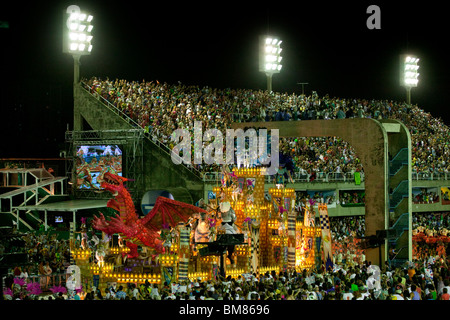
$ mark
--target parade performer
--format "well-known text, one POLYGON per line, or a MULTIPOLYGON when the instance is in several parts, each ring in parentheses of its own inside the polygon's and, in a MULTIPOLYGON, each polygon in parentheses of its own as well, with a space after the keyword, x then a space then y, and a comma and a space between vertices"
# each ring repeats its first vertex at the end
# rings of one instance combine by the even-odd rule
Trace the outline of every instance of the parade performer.
POLYGON ((196 220, 193 225, 194 233, 194 239, 196 243, 209 242, 210 242, 211 238, 209 237, 211 236, 210 231, 210 225, 208 217, 208 215, 204 213, 199 213, 201 214, 195 214, 194 217, 196 220))
MULTIPOLYGON (((237 218, 236 214, 233 208, 231 207, 230 202, 226 201, 220 203, 220 212, 219 217, 222 221, 221 230, 226 234, 234 234, 238 233, 237 225, 236 227, 235 222, 237 218)), ((227 256, 231 264, 235 263, 232 257, 234 250, 234 244, 227 247, 228 254, 227 256)))

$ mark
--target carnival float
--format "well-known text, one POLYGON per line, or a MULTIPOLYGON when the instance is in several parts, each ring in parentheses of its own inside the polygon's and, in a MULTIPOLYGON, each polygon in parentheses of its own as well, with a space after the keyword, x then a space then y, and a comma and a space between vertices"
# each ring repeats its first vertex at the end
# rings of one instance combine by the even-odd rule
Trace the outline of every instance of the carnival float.
POLYGON ((294 269, 300 271, 322 265, 322 259, 330 263, 332 257, 323 254, 322 248, 330 247, 330 231, 322 227, 329 224, 326 204, 319 204, 321 226, 314 226, 314 213, 306 207, 303 221, 299 221, 295 209, 295 190, 287 187, 281 182, 265 190, 264 168, 235 168, 231 171, 226 168, 222 173, 221 182, 209 193, 207 202, 202 201, 197 206, 158 196, 154 208, 142 218, 137 213, 130 195, 124 184, 127 178, 105 172, 100 185, 114 196, 106 205, 118 212, 111 217, 95 216, 90 223, 84 218, 80 230, 71 234, 71 252, 75 268, 79 272, 70 271, 80 277, 74 283, 74 291, 80 286, 87 287, 94 286, 102 290, 112 284, 141 283, 161 284, 195 279, 208 280, 227 275, 234 278, 253 274, 294 269), (89 239, 88 228, 93 227, 93 234, 89 239), (97 236, 101 231, 101 239, 97 236))

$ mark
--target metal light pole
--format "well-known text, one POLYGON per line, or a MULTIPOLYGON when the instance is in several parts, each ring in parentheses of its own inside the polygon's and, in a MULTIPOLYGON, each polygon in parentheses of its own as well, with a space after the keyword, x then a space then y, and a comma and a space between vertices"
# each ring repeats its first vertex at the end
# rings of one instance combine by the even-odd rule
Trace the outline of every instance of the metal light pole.
POLYGON ((80 80, 80 58, 84 55, 90 55, 92 48, 91 42, 93 37, 91 33, 93 28, 92 22, 93 16, 82 12, 78 6, 74 5, 70 5, 63 14, 65 24, 63 30, 63 52, 71 54, 74 60, 74 84, 78 84, 80 80))
POLYGON ((302 96, 304 96, 304 86, 310 84, 306 82, 300 82, 302 83, 298 82, 300 83, 296 83, 302 86, 302 96))
POLYGON ((400 85, 406 88, 406 103, 411 105, 411 90, 413 87, 417 87, 418 83, 418 78, 419 74, 418 71, 419 67, 418 63, 420 58, 410 55, 400 55, 400 85))
POLYGON ((267 88, 268 92, 272 92, 272 77, 274 73, 279 73, 282 67, 281 62, 282 59, 281 54, 281 43, 283 42, 275 37, 269 36, 260 36, 259 72, 265 72, 267 79, 267 88))
POLYGON ((80 60, 81 56, 79 55, 74 54, 73 56, 74 62, 74 84, 76 84, 80 82, 80 60))
POLYGON ((267 84, 267 90, 268 92, 272 92, 272 77, 273 73, 266 72, 267 84))

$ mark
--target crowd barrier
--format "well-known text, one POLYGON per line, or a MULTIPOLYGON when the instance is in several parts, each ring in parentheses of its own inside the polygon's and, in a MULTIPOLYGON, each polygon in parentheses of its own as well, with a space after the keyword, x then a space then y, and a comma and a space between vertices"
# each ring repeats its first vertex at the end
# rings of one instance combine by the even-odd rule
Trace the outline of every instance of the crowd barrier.
MULTIPOLYGON (((314 181, 319 182, 350 182, 354 181, 354 174, 350 172, 344 173, 340 173, 336 172, 332 173, 321 172, 317 172, 314 181)), ((428 180, 432 181, 445 180, 450 180, 450 173, 444 173, 436 172, 432 173, 426 172, 412 172, 412 180, 428 180)), ((209 172, 203 174, 203 178, 204 182, 215 182, 220 181, 222 173, 220 172, 209 172)), ((295 183, 307 182, 311 182, 311 175, 299 172, 294 172, 292 177, 295 183)), ((266 176, 266 183, 273 183, 274 177, 272 176, 266 176)), ((361 174, 361 182, 365 181, 364 180, 364 176, 365 175, 361 174)))
POLYGON ((428 180, 432 181, 443 180, 449 180, 450 178, 450 173, 442 172, 431 172, 433 173, 427 172, 413 172, 412 175, 412 180, 428 180))
MULTIPOLYGON (((346 182, 351 182, 355 180, 354 173, 349 172, 345 173, 341 173, 337 172, 333 173, 317 172, 313 180, 317 182, 339 182, 337 181, 346 182)), ((309 174, 298 172, 294 172, 292 176, 294 183, 308 182, 312 182, 311 175, 309 174)), ((203 178, 204 182, 216 182, 221 180, 222 174, 221 172, 210 172, 203 174, 203 178)), ((265 183, 275 183, 275 177, 269 175, 265 177, 265 183)), ((363 173, 361 176, 361 182, 365 181, 363 173)))

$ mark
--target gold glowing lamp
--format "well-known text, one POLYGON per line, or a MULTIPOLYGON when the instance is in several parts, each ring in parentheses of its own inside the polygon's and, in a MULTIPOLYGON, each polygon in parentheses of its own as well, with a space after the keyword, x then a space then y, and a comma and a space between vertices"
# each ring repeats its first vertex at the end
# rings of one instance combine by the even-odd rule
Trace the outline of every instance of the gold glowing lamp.
POLYGON ((91 255, 92 251, 89 249, 82 249, 75 248, 71 249, 71 254, 73 255, 74 259, 88 259, 91 255))
POLYGON ((252 206, 254 205, 245 208, 245 209, 247 217, 254 218, 258 218, 260 213, 259 206, 252 206))
POLYGON ((162 254, 159 256, 160 262, 161 264, 166 265, 171 265, 175 264, 178 260, 178 255, 166 254, 162 254))
POLYGON ((269 188, 269 194, 273 197, 282 198, 286 197, 287 198, 293 198, 295 195, 295 190, 292 188, 269 188))

